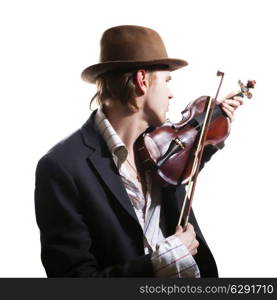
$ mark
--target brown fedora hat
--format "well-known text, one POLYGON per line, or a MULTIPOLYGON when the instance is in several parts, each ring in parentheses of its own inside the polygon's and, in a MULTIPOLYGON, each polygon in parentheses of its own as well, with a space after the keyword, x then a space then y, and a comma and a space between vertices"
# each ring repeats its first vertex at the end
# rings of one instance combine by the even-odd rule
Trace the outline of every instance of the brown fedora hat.
POLYGON ((186 61, 179 59, 168 58, 167 52, 164 44, 161 38, 157 32, 149 28, 131 25, 123 25, 110 28, 103 33, 100 44, 100 62, 85 69, 82 73, 83 80, 91 83, 95 83, 96 78, 102 74, 110 71, 117 70, 160 65, 167 68, 168 70, 173 71, 185 66, 188 64, 186 61))

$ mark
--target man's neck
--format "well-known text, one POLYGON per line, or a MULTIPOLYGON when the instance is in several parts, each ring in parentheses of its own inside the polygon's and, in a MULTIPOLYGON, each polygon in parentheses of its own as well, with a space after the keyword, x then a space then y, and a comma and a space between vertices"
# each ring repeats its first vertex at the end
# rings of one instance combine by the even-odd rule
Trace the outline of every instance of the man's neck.
POLYGON ((134 157, 133 148, 135 142, 139 135, 145 131, 149 126, 145 119, 143 117, 143 112, 140 110, 136 112, 130 112, 130 109, 123 105, 118 103, 114 103, 103 108, 105 114, 109 120, 114 129, 127 147, 130 158, 133 162, 134 157))

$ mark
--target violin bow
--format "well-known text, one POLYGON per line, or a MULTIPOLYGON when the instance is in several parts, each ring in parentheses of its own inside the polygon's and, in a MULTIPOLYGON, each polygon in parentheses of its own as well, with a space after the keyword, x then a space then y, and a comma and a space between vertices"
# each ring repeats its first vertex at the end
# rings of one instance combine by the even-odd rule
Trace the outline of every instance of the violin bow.
MULTIPOLYGON (((194 154, 194 158, 193 165, 189 179, 189 180, 186 186, 186 194, 182 206, 179 219, 178 221, 178 225, 181 225, 182 220, 184 220, 184 228, 186 228, 189 218, 192 205, 192 201, 194 196, 195 188, 200 168, 202 158, 203 154, 204 146, 207 136, 209 125, 210 125, 213 113, 219 93, 223 80, 224 76, 223 72, 218 71, 216 76, 221 76, 221 79, 214 100, 210 97, 209 98, 206 109, 205 116, 203 124, 198 141, 197 147, 194 154)), ((248 90, 255 87, 256 81, 254 80, 249 80, 245 86, 239 79, 238 83, 240 87, 240 91, 236 94, 229 99, 231 99, 236 96, 244 97, 245 95, 248 99, 252 99, 252 94, 248 90)))
POLYGON ((217 90, 214 103, 213 100, 210 96, 206 108, 205 116, 203 124, 198 141, 198 144, 194 154, 194 159, 192 168, 189 180, 186 186, 187 188, 186 193, 181 210, 178 225, 180 225, 184 217, 184 221, 185 219, 184 227, 186 227, 188 222, 189 217, 193 198, 196 184, 199 171, 202 157, 204 148, 203 146, 206 139, 207 134, 209 125, 211 120, 211 118, 215 105, 224 77, 224 72, 217 71, 217 76, 222 76, 217 90))

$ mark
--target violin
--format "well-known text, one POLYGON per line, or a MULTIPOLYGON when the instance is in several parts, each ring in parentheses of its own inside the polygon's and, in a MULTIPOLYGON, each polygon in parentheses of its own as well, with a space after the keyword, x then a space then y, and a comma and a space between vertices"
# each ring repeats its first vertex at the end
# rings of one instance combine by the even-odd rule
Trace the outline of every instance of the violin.
MULTIPOLYGON (((210 96, 202 96, 187 105, 187 107, 181 112, 182 118, 180 122, 173 124, 169 120, 160 127, 150 128, 139 137, 136 142, 135 147, 138 158, 138 163, 143 170, 150 170, 156 181, 164 186, 186 184, 192 171, 193 161, 197 138, 198 138, 205 119, 205 113, 210 96)), ((203 146, 211 145, 216 146, 224 142, 230 132, 230 120, 215 99, 212 99, 212 104, 214 107, 207 133, 203 146)), ((232 97, 239 96, 246 96, 249 100, 252 96, 249 90, 255 86, 255 80, 249 80, 245 86, 239 79, 240 91, 232 97)))
MULTIPOLYGON (((230 132, 230 120, 217 102, 217 98, 224 76, 223 72, 218 71, 217 75, 222 77, 215 98, 208 96, 203 96, 188 104, 186 108, 182 112, 182 118, 180 122, 173 124, 169 120, 159 127, 151 127, 139 136, 135 143, 136 162, 140 170, 149 171, 152 173, 152 178, 157 181, 163 186, 175 186, 185 184, 187 190, 181 211, 178 225, 180 225, 184 218, 186 227, 188 221, 197 178, 201 163, 204 148, 209 145, 216 146, 224 142, 230 132)), ((239 79, 240 91, 229 99, 231 99, 236 96, 252 98, 250 90, 254 88, 256 80, 249 80, 245 86, 239 79)))

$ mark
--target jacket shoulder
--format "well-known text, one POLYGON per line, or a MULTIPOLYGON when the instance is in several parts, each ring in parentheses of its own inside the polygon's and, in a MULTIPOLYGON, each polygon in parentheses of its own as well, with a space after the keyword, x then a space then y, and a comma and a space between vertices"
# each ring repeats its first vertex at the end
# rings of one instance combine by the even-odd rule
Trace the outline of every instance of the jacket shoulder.
POLYGON ((92 151, 92 149, 96 148, 98 143, 99 137, 97 132, 94 127, 93 122, 93 113, 89 118, 82 127, 77 130, 51 147, 46 154, 41 157, 38 164, 39 164, 43 161, 49 161, 56 162, 67 169, 71 169, 74 165, 78 164, 82 161, 85 161, 92 151))

